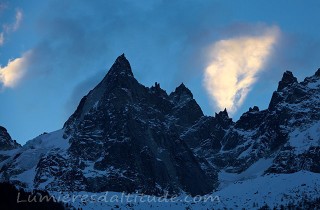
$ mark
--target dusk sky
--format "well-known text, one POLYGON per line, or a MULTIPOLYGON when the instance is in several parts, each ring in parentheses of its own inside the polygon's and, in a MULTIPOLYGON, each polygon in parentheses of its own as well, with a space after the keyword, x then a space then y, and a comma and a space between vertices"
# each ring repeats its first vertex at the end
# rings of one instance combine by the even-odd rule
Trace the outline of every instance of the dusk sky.
POLYGON ((80 1, 0 0, 0 125, 6 127, 12 138, 22 144, 44 132, 49 132, 62 128, 63 124, 74 111, 82 97, 100 81, 120 54, 124 53, 131 64, 134 75, 139 82, 149 87, 158 81, 168 94, 183 82, 190 90, 206 115, 213 115, 226 107, 235 121, 250 107, 257 105, 261 109, 266 109, 284 71, 290 69, 300 82, 304 77, 312 75, 320 66, 320 1, 278 1, 215 1, 211 0, 191 1, 184 0, 174 1, 165 0, 125 1, 80 1))

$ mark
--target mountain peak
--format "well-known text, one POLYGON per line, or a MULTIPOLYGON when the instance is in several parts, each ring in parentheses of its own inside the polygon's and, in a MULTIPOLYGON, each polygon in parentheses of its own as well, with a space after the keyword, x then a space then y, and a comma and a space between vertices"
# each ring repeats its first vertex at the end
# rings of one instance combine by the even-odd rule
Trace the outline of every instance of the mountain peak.
POLYGON ((229 117, 226 107, 224 110, 219 112, 220 113, 215 113, 215 120, 221 125, 225 127, 229 126, 233 121, 232 122, 232 118, 229 117))
POLYGON ((175 90, 175 91, 172 92, 169 97, 176 103, 179 103, 184 102, 182 103, 189 101, 193 99, 193 95, 189 89, 183 84, 185 83, 181 83, 175 90))
POLYGON ((228 113, 226 107, 224 110, 219 112, 218 114, 216 113, 215 112, 215 117, 221 118, 224 119, 229 119, 228 113))
POLYGON ((193 98, 193 94, 192 93, 184 84, 185 83, 181 83, 175 90, 172 94, 177 95, 181 95, 185 94, 191 97, 192 98, 193 98))
POLYGON ((320 77, 320 68, 318 68, 318 69, 315 73, 316 76, 320 77))
POLYGON ((291 71, 288 71, 284 72, 283 76, 280 82, 279 83, 277 91, 283 90, 286 87, 290 85, 298 82, 296 77, 294 77, 293 73, 291 71))
POLYGON ((0 126, 0 132, 7 132, 7 129, 2 126, 0 126))
POLYGON ((249 111, 250 112, 258 112, 259 111, 259 107, 255 106, 252 108, 250 106, 249 111))
POLYGON ((14 149, 20 147, 20 146, 14 139, 13 141, 10 135, 7 131, 7 129, 1 126, 0 127, 0 150, 7 150, 14 149))
POLYGON ((121 55, 117 57, 116 61, 120 61, 119 62, 123 61, 127 61, 127 60, 124 53, 121 54, 121 55))
POLYGON ((109 75, 117 76, 118 75, 129 76, 133 77, 134 76, 132 71, 131 66, 129 62, 123 53, 119 56, 117 58, 112 66, 109 71, 108 74, 109 75))

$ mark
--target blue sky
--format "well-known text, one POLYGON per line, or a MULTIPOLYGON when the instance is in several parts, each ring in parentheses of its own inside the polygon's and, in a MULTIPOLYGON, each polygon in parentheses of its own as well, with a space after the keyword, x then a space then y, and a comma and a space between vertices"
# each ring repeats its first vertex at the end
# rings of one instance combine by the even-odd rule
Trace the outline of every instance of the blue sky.
POLYGON ((49 1, 32 0, 28 1, 0 0, 0 102, 0 125, 5 126, 13 137, 22 144, 42 133, 60 129, 75 109, 80 99, 102 79, 118 55, 124 53, 130 62, 137 80, 146 86, 150 86, 157 82, 169 93, 183 81, 190 89, 206 115, 212 115, 229 102, 235 107, 232 114, 234 119, 238 119, 243 112, 256 104, 262 109, 267 108, 272 94, 285 70, 291 70, 299 80, 314 73, 319 66, 320 44, 319 16, 320 6, 319 1, 198 1, 170 1, 166 0, 142 1, 49 1), (248 79, 248 83, 240 87, 223 80, 236 75, 248 79), (225 93, 224 88, 230 88, 230 95, 239 101, 233 101, 229 98, 220 101, 221 93, 225 93), (241 65, 250 58, 256 59, 253 66, 241 65), (256 53, 255 48, 262 48, 258 57, 251 57, 256 53), (247 49, 245 54, 233 49, 240 46, 240 49, 247 49), (229 55, 238 60, 230 64, 229 55), (213 81, 225 81, 221 84, 217 84, 213 81))

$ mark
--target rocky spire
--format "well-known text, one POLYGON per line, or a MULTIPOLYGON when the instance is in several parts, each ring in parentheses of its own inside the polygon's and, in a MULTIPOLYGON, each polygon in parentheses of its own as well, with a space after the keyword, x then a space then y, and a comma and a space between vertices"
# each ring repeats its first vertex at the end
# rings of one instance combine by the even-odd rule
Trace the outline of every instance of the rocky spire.
POLYGON ((193 94, 191 92, 184 84, 185 83, 181 83, 175 90, 174 92, 177 94, 181 94, 180 95, 184 93, 188 95, 193 98, 193 94))
POLYGON ((228 113, 226 109, 226 107, 224 110, 219 112, 218 115, 216 112, 215 115, 216 119, 217 117, 223 119, 229 119, 228 113))
POLYGON ((259 107, 255 106, 252 108, 250 106, 249 111, 250 112, 255 112, 259 111, 259 107))
POLYGON ((230 117, 229 119, 228 113, 226 107, 224 110, 219 112, 220 113, 215 113, 215 118, 219 124, 225 127, 230 125, 232 123, 232 119, 230 117))
POLYGON ((193 99, 193 95, 189 89, 183 84, 185 83, 181 83, 175 90, 175 91, 170 94, 170 98, 175 102, 178 102, 182 100, 185 101, 191 100, 193 99))
POLYGON ((315 73, 316 76, 320 77, 320 67, 315 73))
POLYGON ((12 140, 11 136, 9 134, 6 129, 7 128, 2 127, 1 125, 0 128, 0 150, 7 150, 14 149, 20 146, 15 140, 12 140))
POLYGON ((294 74, 290 71, 285 71, 287 72, 284 72, 282 79, 279 83, 277 91, 281 91, 282 90, 286 87, 292 84, 297 83, 297 78, 292 75, 294 74))
POLYGON ((129 62, 126 58, 124 54, 121 54, 116 60, 110 69, 107 75, 108 76, 115 76, 119 75, 124 76, 129 76, 133 77, 134 76, 132 72, 131 67, 129 62))
POLYGON ((91 108, 97 105, 98 101, 102 100, 104 97, 115 89, 120 88, 129 89, 137 91, 138 83, 134 77, 129 61, 126 58, 124 54, 118 56, 114 63, 109 70, 101 82, 84 97, 82 99, 77 109, 64 124, 65 132, 64 138, 67 138, 68 134, 71 133, 77 123, 75 121, 81 120, 85 114, 89 112, 91 108))

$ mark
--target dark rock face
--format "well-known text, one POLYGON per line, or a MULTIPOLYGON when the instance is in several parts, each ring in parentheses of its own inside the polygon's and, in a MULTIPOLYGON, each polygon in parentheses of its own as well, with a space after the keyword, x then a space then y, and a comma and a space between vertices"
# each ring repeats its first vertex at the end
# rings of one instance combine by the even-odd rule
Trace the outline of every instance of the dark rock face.
MULTIPOLYGON (((180 138, 180 133, 191 126, 203 116, 201 109, 193 98, 192 92, 182 84, 174 92, 168 95, 157 82, 154 87, 147 88, 137 82, 133 75, 130 64, 122 54, 115 62, 104 79, 82 99, 77 109, 64 125, 65 132, 64 137, 69 139, 70 147, 68 151, 69 159, 59 158, 47 158, 39 161, 38 168, 47 169, 37 173, 36 182, 46 182, 40 177, 57 177, 54 171, 50 170, 52 159, 66 173, 73 173, 63 164, 68 164, 79 169, 79 176, 72 176, 80 183, 76 186, 81 186, 82 190, 95 191, 104 191, 109 190, 114 191, 139 192, 151 194, 162 194, 166 191, 173 193, 183 190, 194 195, 209 193, 217 186, 217 171, 203 159, 197 159, 187 145, 180 138), (99 175, 88 172, 89 168, 99 173, 99 175)), ((72 188, 76 190, 71 186, 67 186, 67 189, 72 188)), ((52 189, 53 185, 48 187, 52 189)))
POLYGON ((0 126, 0 163, 10 158, 10 155, 6 153, 6 151, 19 148, 20 147, 22 147, 14 140, 13 140, 7 131, 4 127, 0 126))
POLYGON ((14 139, 13 141, 11 137, 5 128, 1 126, 0 127, 0 150, 7 150, 14 149, 20 147, 20 146, 14 139))
POLYGON ((189 89, 182 83, 179 87, 176 88, 174 92, 172 92, 169 96, 169 100, 174 104, 173 108, 171 112, 172 116, 177 120, 175 120, 175 124, 179 130, 180 131, 182 131, 187 127, 191 126, 203 116, 203 113, 201 109, 197 103, 193 98, 193 95, 189 89))
POLYGON ((320 77, 320 68, 316 71, 315 76, 320 77))
POLYGON ((282 131, 275 115, 270 114, 267 110, 262 112, 249 110, 251 111, 244 113, 236 123, 232 122, 223 112, 217 114, 214 118, 210 117, 196 124, 194 130, 184 134, 182 137, 198 156, 204 157, 213 165, 220 169, 224 169, 229 172, 239 173, 245 170, 260 158, 266 157, 280 147, 286 140, 286 134, 282 131))
POLYGON ((312 146, 302 153, 300 154, 296 154, 293 147, 287 146, 286 146, 278 153, 275 159, 273 165, 265 172, 268 173, 284 173, 288 174, 289 173, 293 173, 297 172, 301 170, 305 170, 310 171, 316 173, 320 173, 320 168, 319 164, 320 158, 320 147, 318 146, 312 146))
POLYGON ((298 82, 296 77, 293 76, 292 72, 288 71, 286 71, 283 75, 282 79, 279 83, 277 91, 280 91, 289 86, 293 84, 298 82))

